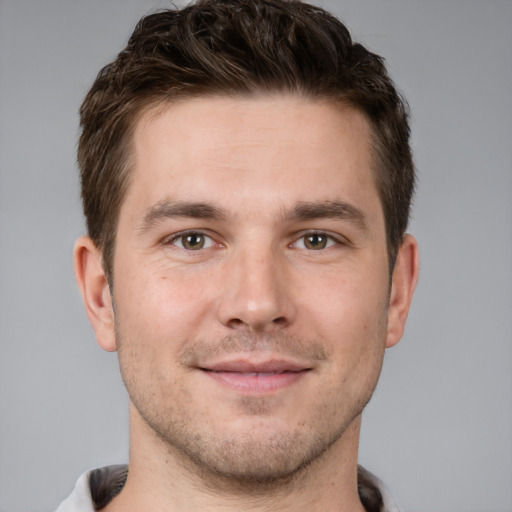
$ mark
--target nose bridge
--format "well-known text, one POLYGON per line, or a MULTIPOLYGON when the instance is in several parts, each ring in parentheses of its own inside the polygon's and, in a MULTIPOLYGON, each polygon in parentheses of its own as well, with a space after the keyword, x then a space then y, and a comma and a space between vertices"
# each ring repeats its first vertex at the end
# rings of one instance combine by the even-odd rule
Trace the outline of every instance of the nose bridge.
POLYGON ((284 262, 270 244, 260 243, 250 245, 234 252, 229 260, 225 282, 219 310, 222 323, 234 329, 246 328, 256 331, 267 331, 274 330, 288 324, 292 319, 292 308, 284 282, 284 262))

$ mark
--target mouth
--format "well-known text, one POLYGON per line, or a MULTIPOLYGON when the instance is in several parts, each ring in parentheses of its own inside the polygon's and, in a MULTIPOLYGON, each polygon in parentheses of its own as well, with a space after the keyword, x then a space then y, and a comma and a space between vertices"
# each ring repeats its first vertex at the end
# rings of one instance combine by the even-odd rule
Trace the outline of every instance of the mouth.
POLYGON ((267 361, 260 363, 255 363, 243 360, 222 362, 198 368, 210 378, 214 380, 218 383, 239 392, 251 394, 261 394, 270 393, 285 388, 294 384, 306 376, 313 369, 309 367, 286 361, 267 361))

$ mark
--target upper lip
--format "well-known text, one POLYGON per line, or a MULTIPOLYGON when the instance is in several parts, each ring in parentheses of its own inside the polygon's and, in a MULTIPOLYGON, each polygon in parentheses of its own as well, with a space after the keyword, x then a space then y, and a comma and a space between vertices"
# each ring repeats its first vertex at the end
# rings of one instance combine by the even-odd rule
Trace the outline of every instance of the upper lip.
POLYGON ((273 373, 298 372, 312 369, 306 365, 284 360, 276 360, 276 359, 257 362, 239 359, 240 360, 235 360, 223 361, 200 366, 199 368, 203 370, 218 372, 247 373, 273 373))

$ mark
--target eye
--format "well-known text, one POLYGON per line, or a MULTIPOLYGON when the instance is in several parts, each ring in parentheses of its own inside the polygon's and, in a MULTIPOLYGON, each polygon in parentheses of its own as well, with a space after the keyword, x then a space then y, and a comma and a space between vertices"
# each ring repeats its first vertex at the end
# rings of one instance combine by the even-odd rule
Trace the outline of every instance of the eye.
POLYGON ((170 241, 171 244, 189 251, 195 251, 211 247, 215 244, 214 240, 210 237, 202 233, 198 232, 187 232, 174 237, 170 241))
POLYGON ((324 233, 310 233, 303 236, 293 245, 297 248, 311 250, 321 250, 336 245, 338 242, 328 235, 324 233))

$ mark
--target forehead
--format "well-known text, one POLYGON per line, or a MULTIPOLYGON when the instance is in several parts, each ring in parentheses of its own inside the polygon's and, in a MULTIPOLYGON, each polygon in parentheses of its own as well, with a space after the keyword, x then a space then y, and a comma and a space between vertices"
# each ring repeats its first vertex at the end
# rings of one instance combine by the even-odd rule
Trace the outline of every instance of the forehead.
POLYGON ((133 174, 125 203, 136 195, 142 203, 151 204, 170 197, 186 198, 192 195, 194 200, 220 201, 244 206, 250 202, 259 201, 260 205, 276 206, 287 201, 329 200, 333 196, 352 195, 354 200, 367 202, 370 194, 376 197, 371 161, 370 140, 370 126, 364 115, 352 107, 325 101, 309 100, 293 95, 276 95, 255 97, 203 97, 183 100, 167 105, 160 105, 143 113, 134 130, 133 143, 133 174))

